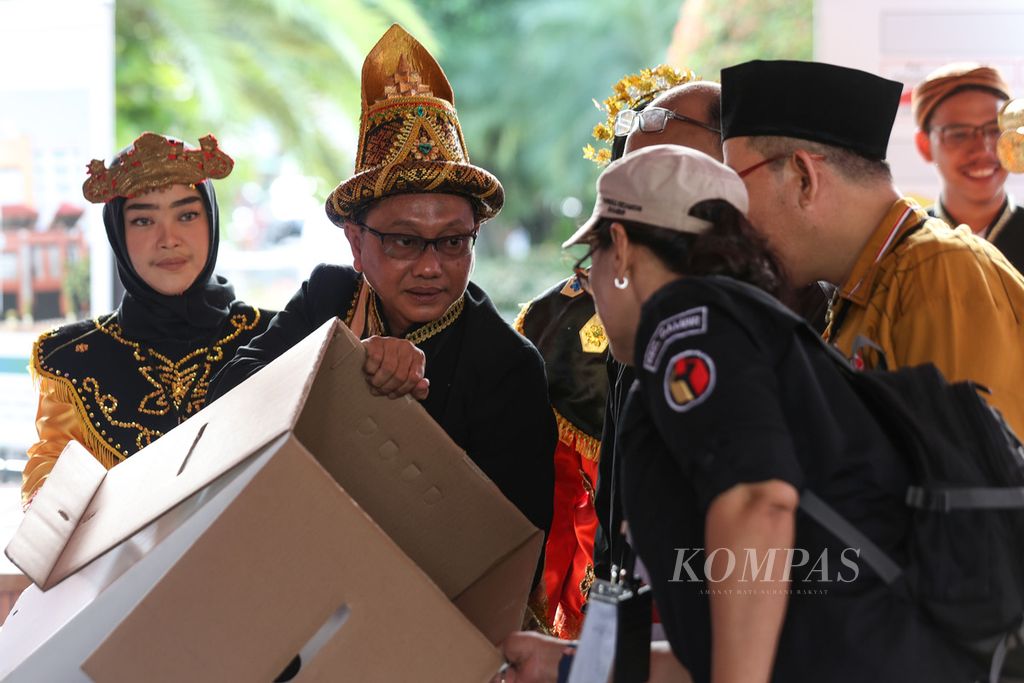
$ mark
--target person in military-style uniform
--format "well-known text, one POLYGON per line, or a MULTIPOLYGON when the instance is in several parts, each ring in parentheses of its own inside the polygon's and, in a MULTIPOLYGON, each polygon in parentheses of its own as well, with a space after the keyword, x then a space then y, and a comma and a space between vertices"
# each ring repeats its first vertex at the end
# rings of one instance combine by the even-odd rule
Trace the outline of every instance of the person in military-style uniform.
MULTIPOLYGON (((525 305, 513 326, 537 346, 545 362, 550 400, 558 423, 559 436, 554 455, 555 471, 555 501, 551 532, 545 546, 543 581, 530 598, 531 626, 569 640, 578 637, 583 618, 583 608, 595 575, 595 543, 606 549, 599 532, 602 515, 611 516, 606 506, 598 510, 597 483, 599 476, 600 453, 606 449, 602 442, 610 374, 620 370, 620 365, 608 361, 606 338, 591 297, 581 287, 575 274, 553 286, 525 305)), ((625 112, 636 113, 663 96, 671 95, 666 107, 694 106, 704 112, 707 107, 702 96, 678 92, 684 84, 697 82, 706 87, 692 72, 662 65, 623 77, 612 89, 614 93, 602 103, 609 119, 595 128, 594 137, 600 142, 611 142, 611 148, 594 149, 590 144, 584 148, 584 157, 600 165, 621 157, 627 147, 627 133, 639 128, 631 118, 627 126, 620 121, 625 112)), ((697 144, 690 127, 699 121, 682 117, 687 122, 676 128, 677 120, 662 118, 663 127, 643 126, 651 135, 678 144, 697 144)), ((596 553, 601 559, 611 554, 605 549, 596 553)), ((720 146, 715 128, 711 143, 720 146)), ((638 137, 631 135, 634 144, 641 144, 638 137)))
POLYGON ((547 533, 551 520, 553 477, 551 456, 558 433, 547 397, 543 363, 536 349, 502 319, 483 290, 468 281, 479 224, 497 215, 503 203, 503 188, 493 174, 470 164, 453 103, 453 92, 442 70, 427 50, 397 24, 388 30, 367 56, 362 73, 362 113, 355 175, 338 185, 326 202, 327 215, 346 235, 352 248, 354 267, 319 265, 265 332, 242 349, 215 380, 215 396, 244 381, 331 318, 339 316, 362 341, 367 352, 366 373, 371 390, 390 396, 411 395, 533 524, 547 533))
POLYGON ((66 325, 41 335, 34 345, 29 367, 40 391, 36 424, 40 440, 29 448, 22 486, 23 503, 27 506, 49 474, 65 445, 72 439, 82 444, 106 467, 113 467, 199 411, 207 401, 210 379, 240 347, 265 330, 272 314, 236 300, 232 286, 222 277, 213 275, 219 243, 218 207, 211 179, 227 177, 234 164, 210 135, 201 140, 201 149, 186 148, 182 142, 145 132, 106 168, 102 161, 93 161, 83 191, 89 202, 104 204, 103 219, 125 292, 117 310, 97 318, 66 325))
POLYGON ((555 481, 554 508, 551 530, 545 546, 543 581, 530 600, 534 626, 568 639, 578 637, 583 617, 582 608, 594 577, 592 559, 594 539, 598 524, 594 503, 601 435, 607 391, 606 362, 607 339, 591 298, 585 293, 575 275, 556 285, 523 307, 513 326, 536 345, 544 359, 547 371, 548 393, 558 426, 558 439, 554 452, 555 481))

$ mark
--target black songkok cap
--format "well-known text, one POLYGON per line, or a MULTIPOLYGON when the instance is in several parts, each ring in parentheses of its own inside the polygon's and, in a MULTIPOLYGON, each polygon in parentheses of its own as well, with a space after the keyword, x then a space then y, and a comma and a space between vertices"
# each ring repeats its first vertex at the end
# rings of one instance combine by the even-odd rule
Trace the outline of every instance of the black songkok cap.
POLYGON ((885 160, 888 142, 903 88, 902 84, 862 71, 823 63, 792 61, 764 61, 756 60, 721 70, 723 139, 744 136, 779 136, 808 140, 848 149, 870 159, 885 160))

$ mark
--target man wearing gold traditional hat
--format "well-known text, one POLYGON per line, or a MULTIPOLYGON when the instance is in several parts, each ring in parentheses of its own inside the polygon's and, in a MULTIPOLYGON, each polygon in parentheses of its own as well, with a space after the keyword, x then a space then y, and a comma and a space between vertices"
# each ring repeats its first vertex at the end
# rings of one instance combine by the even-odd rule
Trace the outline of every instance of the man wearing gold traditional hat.
POLYGON ((264 331, 273 312, 262 311, 235 299, 233 287, 222 277, 213 275, 219 242, 218 207, 211 180, 225 178, 234 166, 212 135, 202 138, 198 149, 153 133, 144 133, 108 166, 94 159, 82 190, 87 201, 103 204, 103 221, 125 291, 117 311, 43 333, 34 345, 29 367, 40 391, 36 425, 40 439, 28 449, 28 462, 23 473, 22 495, 26 507, 43 484, 69 440, 79 441, 104 467, 113 467, 199 411, 205 405, 210 380, 237 348, 264 331))
POLYGON ((547 532, 551 521, 553 478, 551 455, 558 434, 547 397, 543 363, 537 350, 503 321, 484 292, 469 280, 475 242, 481 223, 495 216, 503 204, 503 187, 493 175, 469 162, 449 83, 429 51, 399 26, 392 26, 366 57, 362 72, 362 113, 355 174, 336 188, 325 203, 329 219, 344 230, 352 248, 354 267, 319 265, 266 332, 238 353, 218 378, 214 390, 218 395, 237 385, 333 317, 340 317, 362 339, 367 350, 366 376, 372 390, 394 397, 410 393, 534 525, 547 532))
POLYGON ((966 224, 976 234, 995 244, 1019 270, 1024 270, 1024 208, 1016 206, 1004 187, 1008 175, 997 155, 997 143, 1001 134, 998 118, 999 110, 1011 97, 1009 88, 997 68, 975 63, 961 62, 946 65, 934 71, 914 87, 911 101, 913 114, 918 127, 915 140, 918 151, 927 162, 934 163, 941 181, 941 192, 938 202, 928 210, 929 214, 940 218, 950 225, 966 224))

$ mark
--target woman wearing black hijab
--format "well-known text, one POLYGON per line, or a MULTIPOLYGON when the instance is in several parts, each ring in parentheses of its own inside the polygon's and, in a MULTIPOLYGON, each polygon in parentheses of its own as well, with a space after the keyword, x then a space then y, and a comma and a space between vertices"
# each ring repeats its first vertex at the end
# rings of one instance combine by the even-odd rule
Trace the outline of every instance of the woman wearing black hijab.
POLYGON ((82 190, 89 201, 104 204, 103 219, 125 293, 117 310, 97 318, 66 325, 41 335, 32 349, 31 370, 40 390, 36 423, 39 440, 28 449, 29 460, 23 474, 22 496, 27 507, 69 440, 79 441, 105 466, 111 468, 196 413, 205 404, 210 380, 236 350, 263 331, 273 314, 236 300, 232 286, 222 277, 213 274, 219 241, 218 207, 211 179, 227 177, 234 162, 218 148, 213 135, 202 138, 200 149, 186 148, 183 143, 147 132, 119 154, 109 168, 94 160, 82 190))

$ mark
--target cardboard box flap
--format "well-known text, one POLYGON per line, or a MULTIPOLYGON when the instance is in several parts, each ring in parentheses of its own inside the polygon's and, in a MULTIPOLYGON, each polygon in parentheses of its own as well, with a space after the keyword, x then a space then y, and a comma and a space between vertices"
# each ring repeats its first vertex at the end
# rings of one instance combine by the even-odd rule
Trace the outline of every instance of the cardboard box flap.
MULTIPOLYGON (((392 399, 370 395, 363 374, 364 350, 348 329, 342 326, 324 358, 295 428, 295 435, 341 486, 432 580, 451 599, 464 594, 494 572, 505 578, 489 583, 490 605, 518 603, 519 612, 503 635, 518 627, 539 553, 542 535, 438 425, 418 402, 408 397, 392 399)), ((475 625, 489 635, 502 630, 493 623, 507 623, 507 614, 477 621, 478 614, 470 617, 475 625)))
POLYGON ((64 548, 106 475, 108 470, 77 441, 71 441, 66 446, 54 465, 45 485, 39 489, 5 552, 9 559, 38 586, 46 584, 64 548))
POLYGON ((455 606, 496 646, 511 633, 519 630, 523 622, 525 601, 521 597, 529 593, 531 581, 537 566, 544 539, 543 532, 535 529, 535 534, 500 560, 471 585, 452 599, 455 606))
MULTIPOLYGON (((320 364, 337 327, 345 326, 336 319, 326 323, 252 377, 107 473, 66 544, 42 588, 51 587, 135 533, 197 491, 205 487, 277 437, 293 428, 320 364)), ((42 491, 54 483, 52 474, 42 491)), ((25 546, 35 543, 29 538, 25 546)))
POLYGON ((331 480, 298 442, 291 438, 256 474, 241 493, 144 598, 109 634, 82 667, 97 683, 183 681, 271 681, 341 609, 345 615, 316 654, 304 662, 296 680, 419 681, 426 683, 481 683, 490 680, 502 661, 500 655, 346 493, 331 480), (216 571, 227 562, 238 571, 216 571))

